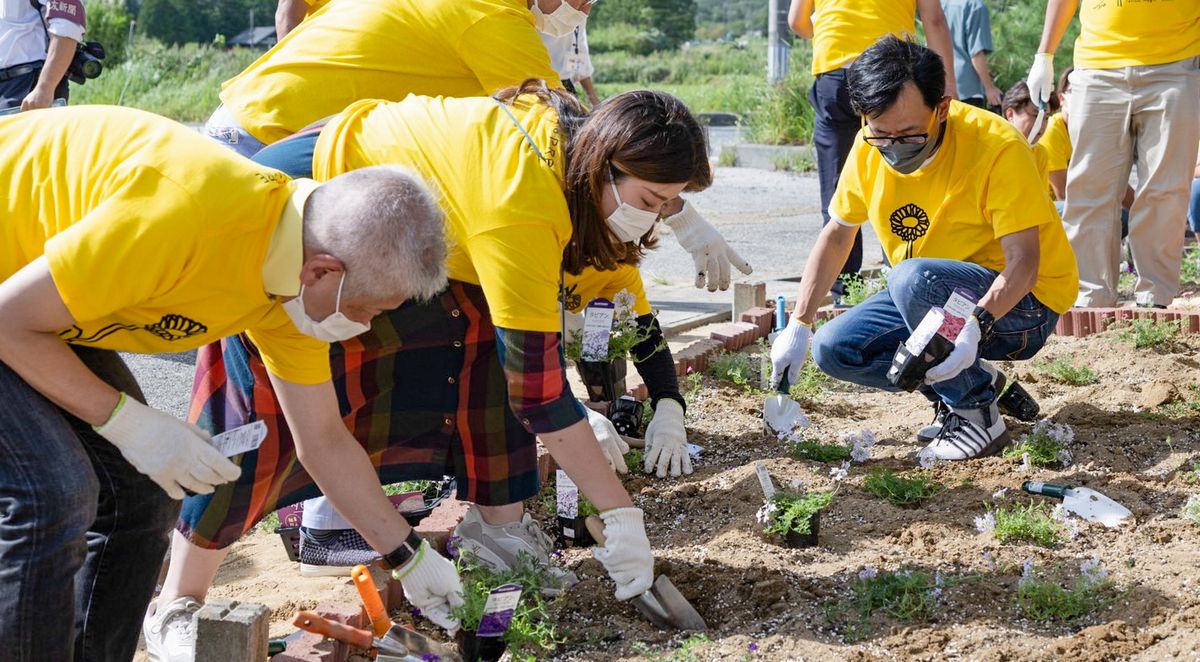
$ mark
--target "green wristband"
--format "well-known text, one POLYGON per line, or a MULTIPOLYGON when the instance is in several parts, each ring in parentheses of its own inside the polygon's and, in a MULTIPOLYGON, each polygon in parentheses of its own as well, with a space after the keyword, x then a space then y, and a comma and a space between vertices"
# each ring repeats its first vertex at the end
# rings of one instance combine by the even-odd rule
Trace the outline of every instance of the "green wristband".
POLYGON ((106 421, 100 425, 92 427, 94 431, 98 432, 112 421, 122 409, 127 400, 127 396, 125 392, 120 392, 119 400, 116 406, 110 414, 106 421))

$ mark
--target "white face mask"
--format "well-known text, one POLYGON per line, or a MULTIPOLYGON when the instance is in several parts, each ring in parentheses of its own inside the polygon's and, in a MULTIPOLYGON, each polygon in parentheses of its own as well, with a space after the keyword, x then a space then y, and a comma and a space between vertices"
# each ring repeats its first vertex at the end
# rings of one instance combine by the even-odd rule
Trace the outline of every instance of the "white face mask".
POLYGON ((570 33, 586 21, 587 14, 573 7, 563 0, 560 6, 549 14, 544 13, 535 0, 534 0, 531 9, 535 19, 536 28, 541 32, 553 37, 560 37, 570 33))
POLYGON ((651 230, 658 218, 658 212, 640 209, 622 201, 613 179, 610 177, 610 185, 614 198, 619 206, 606 218, 608 225, 622 242, 634 242, 651 230))
POLYGON ((340 310, 340 299, 345 278, 344 271, 339 285, 335 307, 335 312, 319 322, 315 321, 306 313, 303 300, 304 286, 302 285, 298 296, 282 305, 298 330, 305 335, 327 342, 339 342, 357 336, 370 330, 370 324, 362 324, 349 319, 340 310))

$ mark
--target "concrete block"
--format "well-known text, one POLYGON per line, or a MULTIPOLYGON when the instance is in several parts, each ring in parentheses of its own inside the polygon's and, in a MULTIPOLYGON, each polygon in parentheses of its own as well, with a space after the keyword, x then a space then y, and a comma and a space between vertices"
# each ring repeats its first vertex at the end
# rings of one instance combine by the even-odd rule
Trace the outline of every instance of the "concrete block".
POLYGON ((732 311, 732 320, 738 320, 744 311, 753 308, 766 306, 766 284, 762 281, 752 283, 734 283, 734 299, 732 311))
POLYGON ((270 611, 265 605, 220 599, 215 599, 207 602, 195 615, 196 643, 194 653, 194 662, 262 662, 267 660, 269 633, 270 611))

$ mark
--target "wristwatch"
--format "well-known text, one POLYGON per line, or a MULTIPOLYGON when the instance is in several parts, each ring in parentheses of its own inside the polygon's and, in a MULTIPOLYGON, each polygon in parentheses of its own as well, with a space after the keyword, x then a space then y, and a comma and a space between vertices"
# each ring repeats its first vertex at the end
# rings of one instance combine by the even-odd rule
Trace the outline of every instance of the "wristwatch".
POLYGON ((994 325, 996 321, 993 315, 981 306, 977 306, 973 311, 972 315, 976 320, 979 325, 981 333, 981 342, 986 342, 992 334, 994 325))
POLYGON ((390 570, 398 568, 402 566, 410 560, 417 552, 424 540, 413 529, 403 543, 390 553, 382 557, 381 562, 386 568, 390 570))

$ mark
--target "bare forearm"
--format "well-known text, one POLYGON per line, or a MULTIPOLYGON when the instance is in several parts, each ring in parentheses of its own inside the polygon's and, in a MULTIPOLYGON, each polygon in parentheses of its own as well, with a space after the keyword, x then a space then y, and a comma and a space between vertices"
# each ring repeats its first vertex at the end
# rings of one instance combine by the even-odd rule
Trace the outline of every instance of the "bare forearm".
POLYGON ((942 58, 945 71, 945 94, 953 98, 958 97, 954 71, 954 58, 952 42, 949 31, 949 27, 939 0, 922 0, 918 7, 921 21, 925 30, 927 45, 942 58))
POLYGON ((813 0, 792 0, 789 9, 788 19, 789 25, 794 33, 798 36, 805 39, 812 39, 814 34, 814 30, 812 22, 813 0))
POLYGON ((798 295, 797 303, 792 317, 806 324, 812 323, 823 299, 835 282, 853 247, 856 228, 843 227, 835 221, 830 221, 820 233, 805 266, 798 295))
POLYGON ((601 511, 632 506, 632 500, 614 472, 610 469, 591 428, 585 419, 562 430, 550 433, 539 434, 539 438, 557 463, 576 484, 587 499, 601 511))
POLYGON ((980 300, 979 305, 987 310, 995 319, 999 319, 1009 312, 1020 300, 1030 293, 1036 282, 1038 270, 1038 258, 1011 261, 998 276, 990 288, 980 300))
POLYGON ((37 86, 46 90, 54 90, 62 80, 73 58, 77 44, 74 40, 50 34, 50 43, 46 60, 39 75, 37 86))
POLYGON ((978 52, 972 58, 971 63, 973 68, 981 80, 985 88, 994 88, 995 84, 990 72, 988 65, 987 53, 983 52, 978 52))
POLYGON ((280 0, 275 15, 275 23, 277 39, 281 40, 298 25, 303 21, 309 6, 302 0, 280 0))
POLYGON ((1038 49, 1038 53, 1055 53, 1079 5, 1079 0, 1048 0, 1042 34, 1038 49))
POLYGON ((121 393, 104 382, 85 366, 82 362, 57 335, 10 328, 0 333, 0 361, 15 371, 31 386, 52 402, 91 425, 98 426, 106 422, 116 407, 121 393))
POLYGON ((591 77, 580 79, 580 84, 583 88, 588 98, 590 103, 594 106, 599 103, 599 98, 594 85, 593 81, 591 77))
POLYGON ((1049 182, 1057 200, 1065 200, 1066 196, 1065 190, 1066 182, 1066 170, 1059 170, 1048 173, 1049 182))

